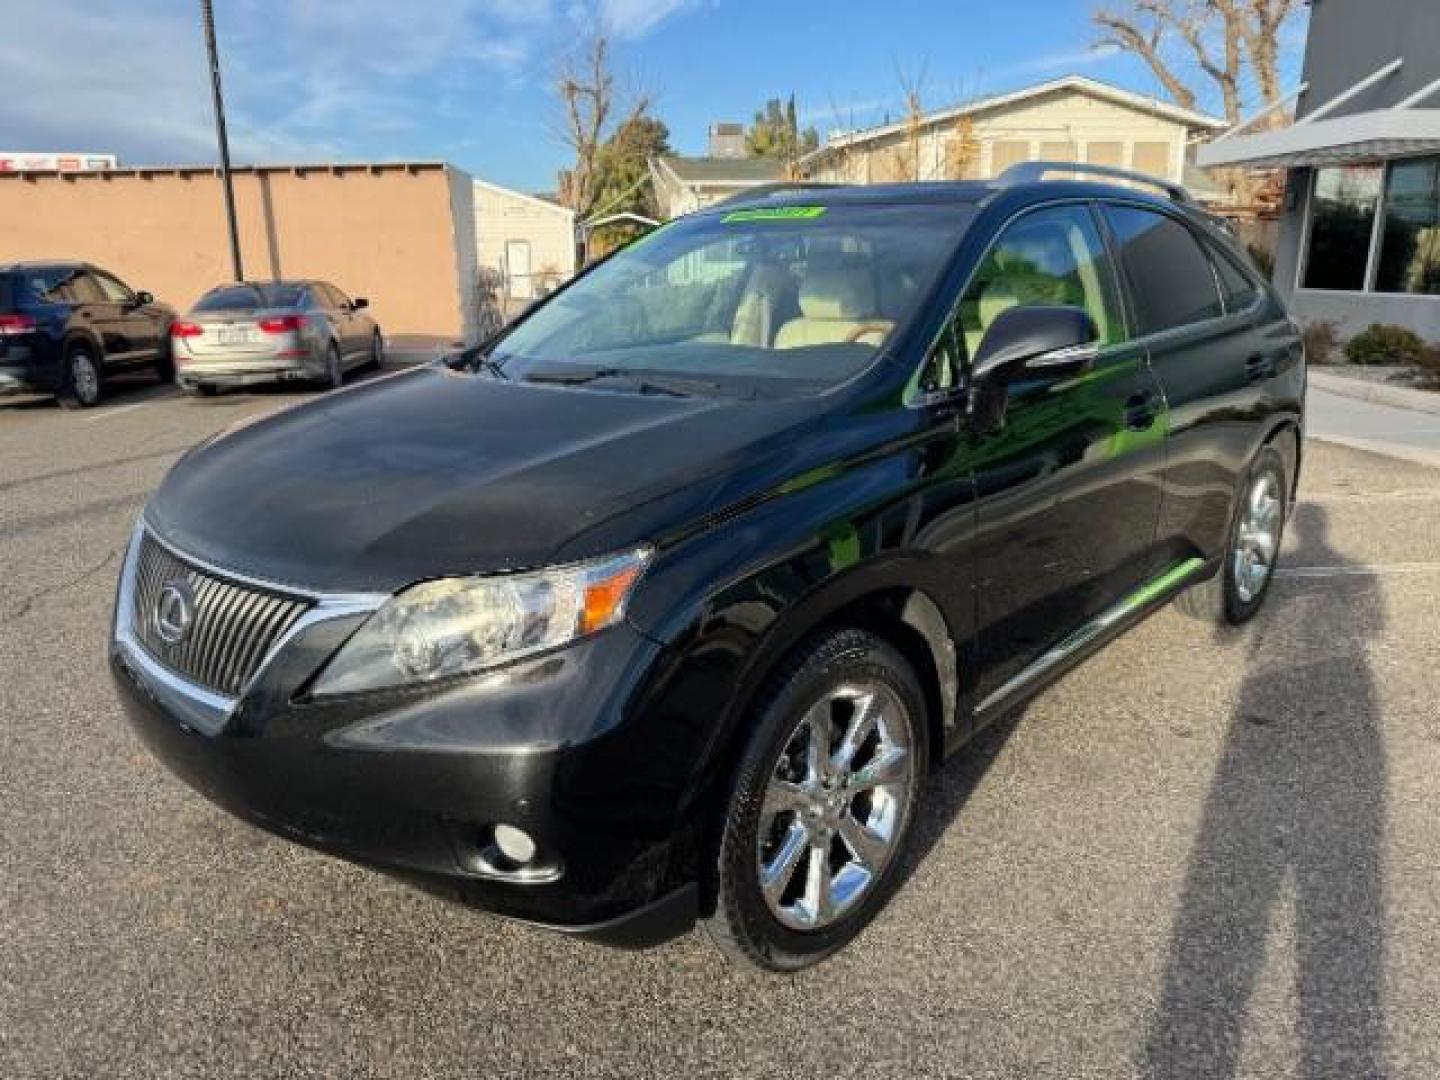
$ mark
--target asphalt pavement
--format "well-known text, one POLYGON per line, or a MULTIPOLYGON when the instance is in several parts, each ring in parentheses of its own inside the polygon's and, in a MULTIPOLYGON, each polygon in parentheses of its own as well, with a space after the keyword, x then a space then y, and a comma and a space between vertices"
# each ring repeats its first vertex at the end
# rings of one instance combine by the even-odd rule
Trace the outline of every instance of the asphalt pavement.
POLYGON ((228 424, 305 399, 305 393, 260 392, 190 400, 139 380, 99 410, 68 414, 41 400, 0 403, 0 1077, 262 1076, 1327 1077, 1440 1076, 1440 487, 1440 470, 1311 440, 1299 508, 1266 612, 1243 631, 1207 629, 1169 610, 1144 623, 954 759, 932 779, 911 873, 886 914, 845 954, 796 978, 765 977, 729 966, 697 933, 651 953, 615 952, 461 910, 357 867, 287 844, 226 817, 162 771, 124 726, 104 671, 103 650, 119 553, 144 499, 182 450, 228 424))

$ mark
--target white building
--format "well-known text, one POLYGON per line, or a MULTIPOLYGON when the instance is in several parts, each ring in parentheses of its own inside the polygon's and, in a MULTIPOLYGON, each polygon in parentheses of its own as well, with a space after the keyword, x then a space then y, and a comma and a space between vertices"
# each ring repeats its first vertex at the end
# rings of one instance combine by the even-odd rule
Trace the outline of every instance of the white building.
POLYGON ((547 199, 522 193, 487 181, 473 181, 477 261, 481 272, 482 288, 491 288, 508 313, 543 295, 573 276, 576 271, 575 212, 547 199))

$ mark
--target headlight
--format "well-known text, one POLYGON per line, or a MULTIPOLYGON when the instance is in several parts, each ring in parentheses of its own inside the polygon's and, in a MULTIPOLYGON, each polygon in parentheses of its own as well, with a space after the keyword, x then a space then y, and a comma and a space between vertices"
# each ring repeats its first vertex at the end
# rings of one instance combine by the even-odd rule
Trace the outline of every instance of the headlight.
POLYGON ((372 615, 328 663, 315 686, 316 694, 337 694, 422 683, 473 672, 560 646, 614 624, 623 618, 626 603, 648 560, 648 551, 636 552, 537 572, 443 579, 420 583, 396 595, 372 615))

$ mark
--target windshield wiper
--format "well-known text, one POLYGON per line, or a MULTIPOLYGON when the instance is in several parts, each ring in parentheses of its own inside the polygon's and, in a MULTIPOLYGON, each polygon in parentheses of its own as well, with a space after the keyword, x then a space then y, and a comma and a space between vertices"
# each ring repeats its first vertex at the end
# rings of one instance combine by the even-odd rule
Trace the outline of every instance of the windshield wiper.
POLYGON ((720 384, 712 381, 682 378, 613 367, 598 367, 571 371, 542 371, 526 376, 526 381, 562 385, 579 385, 603 379, 622 379, 630 382, 642 393, 657 393, 681 397, 693 396, 698 393, 720 390, 720 384))

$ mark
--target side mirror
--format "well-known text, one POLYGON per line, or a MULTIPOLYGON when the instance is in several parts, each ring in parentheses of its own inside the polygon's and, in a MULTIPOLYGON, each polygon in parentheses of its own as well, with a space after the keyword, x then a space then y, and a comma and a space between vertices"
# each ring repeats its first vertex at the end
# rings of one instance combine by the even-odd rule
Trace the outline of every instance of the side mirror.
POLYGON ((351 310, 360 310, 369 306, 369 302, 367 298, 361 297, 357 297, 352 300, 351 305, 351 310))
POLYGON ((1099 351, 1099 332, 1090 316, 1082 308, 1067 306, 1025 306, 1006 309, 990 326, 977 349, 971 374, 971 412, 978 431, 990 432, 1002 427, 1010 382, 1027 375, 1039 378, 1057 379, 1079 374, 1091 365, 1099 351))
POLYGON ((155 301, 153 294, 145 290, 141 290, 135 293, 135 300, 138 306, 152 305, 155 301))

